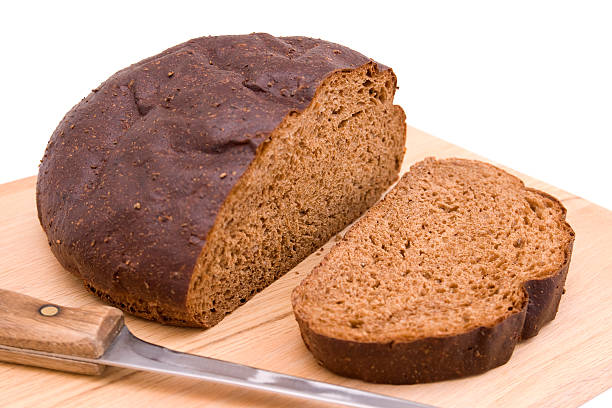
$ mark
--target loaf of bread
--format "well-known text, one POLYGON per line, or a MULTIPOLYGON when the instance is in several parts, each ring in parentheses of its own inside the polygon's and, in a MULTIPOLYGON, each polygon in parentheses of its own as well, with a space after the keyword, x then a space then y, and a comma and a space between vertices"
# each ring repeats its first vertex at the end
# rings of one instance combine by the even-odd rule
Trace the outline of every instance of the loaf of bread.
POLYGON ((405 116, 401 108, 392 104, 397 80, 392 70, 340 45, 304 37, 275 37, 265 34, 196 38, 117 72, 68 112, 52 136, 41 163, 37 185, 37 212, 52 251, 64 267, 82 279, 89 290, 109 303, 138 316, 170 324, 210 327, 290 269, 364 212, 397 178, 405 146, 405 116))
POLYGON ((372 382, 402 384, 430 382, 480 373, 505 363, 519 340, 535 336, 543 325, 555 317, 568 269, 575 234, 565 220, 565 209, 559 201, 545 193, 526 187, 519 179, 489 164, 462 159, 426 160, 414 165, 384 199, 369 210, 293 292, 293 308, 305 343, 317 360, 336 373, 372 382))

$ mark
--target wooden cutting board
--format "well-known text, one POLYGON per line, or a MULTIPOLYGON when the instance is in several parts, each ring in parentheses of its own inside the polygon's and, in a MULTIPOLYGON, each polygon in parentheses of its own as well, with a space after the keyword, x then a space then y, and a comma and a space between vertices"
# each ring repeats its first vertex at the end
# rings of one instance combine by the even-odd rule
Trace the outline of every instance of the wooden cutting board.
MULTIPOLYGON (((577 236, 566 286, 567 292, 562 298, 557 318, 542 329, 538 336, 520 344, 507 364, 479 376, 430 384, 401 386, 375 385, 336 376, 318 365, 303 345, 290 305, 290 292, 320 260, 333 244, 334 239, 287 274, 210 330, 203 330, 169 327, 127 316, 127 325, 140 338, 170 348, 290 374, 392 395, 444 407, 505 407, 528 406, 573 407, 581 404, 612 386, 612 223, 612 212, 566 192, 510 170, 521 177, 528 185, 545 191, 559 198, 568 209, 568 219, 577 236)), ((193 407, 262 406, 285 407, 295 403, 302 407, 323 405, 266 393, 170 376, 110 368, 99 378, 0 363, 0 406, 52 406, 73 407, 96 406, 121 407, 193 407)), ((0 287, 68 306, 78 306, 100 302, 85 290, 77 279, 62 269, 49 250, 45 236, 38 223, 35 206, 35 176, 0 186, 0 287)), ((407 155, 401 172, 406 172, 411 164, 427 156, 479 158, 473 154, 413 128, 408 128, 407 155)))

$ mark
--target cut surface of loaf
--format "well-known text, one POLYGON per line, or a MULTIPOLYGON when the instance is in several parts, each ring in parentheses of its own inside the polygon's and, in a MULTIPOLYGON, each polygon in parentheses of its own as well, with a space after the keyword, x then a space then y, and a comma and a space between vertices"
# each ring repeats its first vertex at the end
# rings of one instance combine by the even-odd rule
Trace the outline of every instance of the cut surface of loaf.
POLYGON ((525 187, 519 179, 492 165, 464 159, 435 160, 430 158, 413 165, 386 197, 367 212, 301 284, 293 292, 293 308, 306 345, 320 362, 336 373, 375 382, 414 383, 441 380, 483 372, 506 362, 518 340, 536 335, 543 324, 554 318, 562 292, 575 234, 565 220, 565 209, 558 200, 542 192, 525 187))
POLYGON ((391 105, 395 81, 390 71, 379 72, 370 64, 348 72, 341 72, 330 76, 321 84, 310 106, 299 115, 290 115, 278 126, 270 141, 261 147, 259 154, 228 196, 208 237, 208 242, 196 264, 186 303, 199 321, 211 326, 233 309, 288 271, 374 204, 397 177, 403 156, 405 139, 405 118, 401 108, 391 105))
POLYGON ((195 38, 117 72, 68 112, 51 138, 41 164, 37 185, 38 215, 53 252, 64 267, 82 279, 92 293, 130 313, 169 324, 210 327, 298 263, 369 208, 396 179, 405 149, 405 116, 401 108, 392 104, 397 82, 392 70, 340 45, 305 37, 276 37, 266 34, 195 38))

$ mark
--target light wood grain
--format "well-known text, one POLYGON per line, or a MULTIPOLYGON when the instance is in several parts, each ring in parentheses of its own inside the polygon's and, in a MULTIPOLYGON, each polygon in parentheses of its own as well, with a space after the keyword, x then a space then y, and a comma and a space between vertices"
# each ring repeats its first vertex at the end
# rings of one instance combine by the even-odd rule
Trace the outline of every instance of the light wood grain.
POLYGON ((33 297, 0 288, 0 345, 64 355, 92 358, 99 358, 104 352, 123 326, 123 313, 114 307, 95 305, 74 308, 53 304, 33 297))
POLYGON ((86 375, 101 375, 107 366, 97 364, 47 356, 37 355, 30 352, 18 349, 8 349, 0 345, 0 361, 16 364, 20 364, 28 366, 32 366, 86 375))
MULTIPOLYGON (((575 407, 612 386, 612 326, 610 322, 612 305, 612 213, 585 200, 536 180, 511 171, 523 178, 528 186, 539 188, 559 198, 568 209, 568 220, 577 234, 566 286, 567 292, 562 298, 557 318, 543 328, 539 335, 519 345, 509 363, 479 376, 430 384, 402 386, 376 385, 339 377, 318 366, 303 344, 291 310, 290 292, 330 248, 334 240, 226 318, 218 325, 207 331, 169 327, 126 316, 127 325, 139 338, 171 348, 291 374, 402 397, 444 407, 575 407)), ((163 375, 111 368, 101 377, 81 376, 9 364, 0 364, 0 406, 55 406, 70 407, 97 406, 164 407, 168 406, 195 407, 265 406, 280 407, 296 404, 303 408, 323 405, 270 394, 163 375)), ((50 252, 36 216, 34 197, 35 177, 0 185, 0 287, 62 304, 79 307, 101 303, 84 290, 80 282, 61 268, 50 252)), ((404 172, 413 163, 427 156, 479 158, 474 154, 409 127, 404 172)))
POLYGON ((103 369, 93 364, 81 363, 36 355, 28 352, 30 350, 78 357, 98 358, 104 353, 123 325, 123 313, 116 308, 99 305, 92 305, 74 308, 57 305, 22 294, 0 288, 0 361, 32 365, 87 374, 99 374, 103 369), (9 349, 1 349, 7 345, 9 349), (20 350, 10 350, 15 347, 20 350))

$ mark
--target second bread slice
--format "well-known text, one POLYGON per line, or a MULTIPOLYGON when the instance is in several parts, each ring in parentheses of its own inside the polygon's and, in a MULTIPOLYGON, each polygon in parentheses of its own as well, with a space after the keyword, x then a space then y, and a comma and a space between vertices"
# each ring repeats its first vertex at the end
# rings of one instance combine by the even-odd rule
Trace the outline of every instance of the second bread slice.
POLYGON ((519 340, 536 335, 543 324, 555 317, 568 269, 575 234, 565 220, 565 209, 558 200, 542 192, 525 187, 519 179, 490 164, 462 159, 426 159, 412 167, 385 199, 373 207, 330 252, 319 266, 294 290, 292 299, 294 311, 307 347, 322 364, 336 373, 373 382, 403 384, 436 381, 480 373, 505 363, 519 340))

